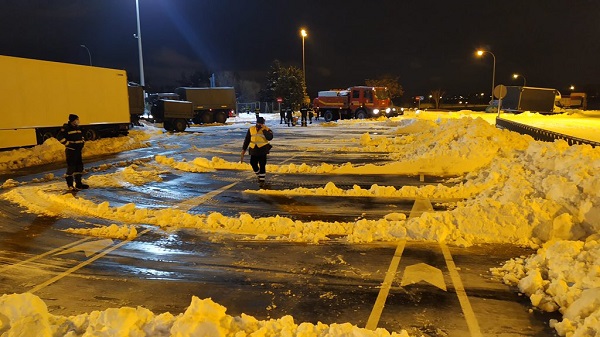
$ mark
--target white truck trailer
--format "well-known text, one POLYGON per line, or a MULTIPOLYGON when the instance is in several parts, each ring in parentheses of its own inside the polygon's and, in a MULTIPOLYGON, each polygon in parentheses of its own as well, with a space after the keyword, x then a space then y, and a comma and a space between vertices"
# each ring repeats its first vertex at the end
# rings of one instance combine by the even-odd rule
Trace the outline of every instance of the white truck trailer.
POLYGON ((28 146, 39 144, 56 135, 71 113, 79 116, 84 137, 88 140, 93 140, 103 135, 127 134, 130 126, 130 117, 127 78, 125 70, 120 70, 62 63, 5 56, 0 56, 0 73, 3 77, 0 81, 0 91, 2 98, 0 105, 0 149, 28 146))

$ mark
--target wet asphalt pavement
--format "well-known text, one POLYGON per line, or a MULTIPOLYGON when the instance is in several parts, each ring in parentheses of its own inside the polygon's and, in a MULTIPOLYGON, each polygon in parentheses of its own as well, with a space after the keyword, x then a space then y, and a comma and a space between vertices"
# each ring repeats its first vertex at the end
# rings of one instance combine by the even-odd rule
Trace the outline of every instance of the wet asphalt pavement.
MULTIPOLYGON (((277 318, 291 314, 296 322, 351 323, 359 326, 382 327, 392 331, 403 329, 426 336, 554 336, 547 320, 556 316, 532 310, 528 299, 490 276, 489 269, 515 257, 532 254, 532 250, 506 245, 485 245, 467 248, 449 247, 443 244, 421 242, 349 244, 335 238, 319 244, 307 244, 276 241, 249 241, 234 235, 209 233, 191 229, 168 231, 151 226, 140 225, 138 238, 130 242, 113 241, 65 233, 59 230, 99 224, 109 225, 110 221, 88 218, 66 219, 22 213, 16 206, 0 200, 0 294, 32 291, 44 300, 54 315, 70 315, 113 307, 142 306, 155 312, 181 313, 189 304, 192 296, 210 298, 226 307, 229 315, 249 314, 259 319, 277 318), (416 275, 426 275, 427 281, 409 282, 416 275), (85 244, 91 245, 87 254, 77 248, 85 244), (387 296, 380 299, 387 278, 387 296)), ((163 181, 124 188, 89 189, 77 195, 96 202, 109 201, 113 206, 134 202, 138 207, 166 208, 234 183, 232 187, 189 209, 191 213, 219 212, 229 217, 245 212, 255 217, 279 215, 298 220, 351 221, 361 218, 377 219, 391 212, 409 213, 415 201, 380 198, 356 198, 268 196, 244 193, 248 189, 257 189, 257 184, 251 172, 223 171, 204 173, 187 173, 172 169, 162 175, 163 181)), ((348 144, 368 130, 357 126, 327 128, 326 139, 322 128, 315 123, 306 128, 282 126, 268 122, 275 132, 274 149, 268 162, 273 164, 368 163, 383 164, 389 160, 384 154, 341 151, 339 147, 348 144), (312 142, 332 144, 329 150, 311 148, 312 142)), ((107 164, 117 164, 108 170, 134 162, 151 162, 154 155, 161 154, 178 160, 217 156, 237 162, 247 123, 222 126, 191 127, 185 136, 175 135, 152 141, 152 147, 85 160, 89 171, 107 164)), ((271 174, 268 178, 271 189, 289 189, 299 187, 321 187, 331 180, 340 188, 368 187, 372 185, 417 186, 427 183, 452 184, 448 178, 409 176, 271 174)), ((23 169, 6 176, 25 183, 51 172, 60 177, 65 169, 60 163, 47 166, 23 169)), ((444 210, 448 205, 434 205, 434 210, 444 210)))

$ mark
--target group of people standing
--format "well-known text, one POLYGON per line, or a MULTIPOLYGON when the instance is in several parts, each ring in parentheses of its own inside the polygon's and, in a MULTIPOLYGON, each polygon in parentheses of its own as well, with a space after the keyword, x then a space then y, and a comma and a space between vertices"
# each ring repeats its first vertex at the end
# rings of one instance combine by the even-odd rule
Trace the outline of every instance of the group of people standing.
MULTIPOLYGON (((290 107, 280 109, 280 124, 286 124, 289 126, 295 126, 297 123, 297 119, 295 119, 293 115, 293 111, 290 107)), ((313 119, 314 115, 314 110, 309 107, 305 105, 301 107, 300 112, 301 116, 300 120, 301 126, 307 126, 308 123, 312 124, 313 119)), ((318 121, 318 114, 316 118, 318 121)))

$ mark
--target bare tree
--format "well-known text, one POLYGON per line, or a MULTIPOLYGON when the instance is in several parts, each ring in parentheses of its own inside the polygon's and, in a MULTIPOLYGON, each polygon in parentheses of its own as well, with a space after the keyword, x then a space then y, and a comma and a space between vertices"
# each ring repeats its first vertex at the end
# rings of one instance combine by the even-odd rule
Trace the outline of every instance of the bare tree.
POLYGON ((403 96, 404 92, 403 86, 399 82, 399 76, 385 75, 377 79, 366 79, 364 83, 368 86, 372 86, 376 87, 378 86, 387 87, 389 91, 392 98, 397 98, 403 96))
POLYGON ((445 93, 446 92, 441 89, 435 89, 430 92, 430 94, 433 100, 435 105, 435 109, 439 109, 441 105, 441 100, 443 96, 445 93))

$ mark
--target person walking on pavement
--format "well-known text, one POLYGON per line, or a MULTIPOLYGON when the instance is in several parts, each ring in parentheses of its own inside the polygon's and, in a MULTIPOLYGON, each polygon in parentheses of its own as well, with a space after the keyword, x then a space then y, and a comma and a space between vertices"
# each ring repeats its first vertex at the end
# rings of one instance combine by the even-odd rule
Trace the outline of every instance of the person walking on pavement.
POLYGON ((90 187, 86 184, 82 183, 82 175, 84 170, 82 156, 82 151, 84 144, 84 139, 83 134, 79 125, 79 117, 74 114, 69 114, 68 123, 65 123, 56 137, 65 147, 67 170, 65 176, 68 188, 71 190, 86 189, 90 187), (75 181, 75 186, 72 185, 75 181))
POLYGON ((243 162, 245 153, 249 148, 250 162, 252 168, 258 179, 259 185, 261 188, 265 187, 266 173, 267 155, 272 147, 272 145, 268 142, 273 139, 273 132, 265 124, 265 119, 262 117, 258 117, 255 126, 250 127, 247 132, 244 141, 240 161, 243 162))
POLYGON ((314 118, 314 109, 310 106, 309 105, 308 111, 309 123, 312 124, 313 116, 314 118))

